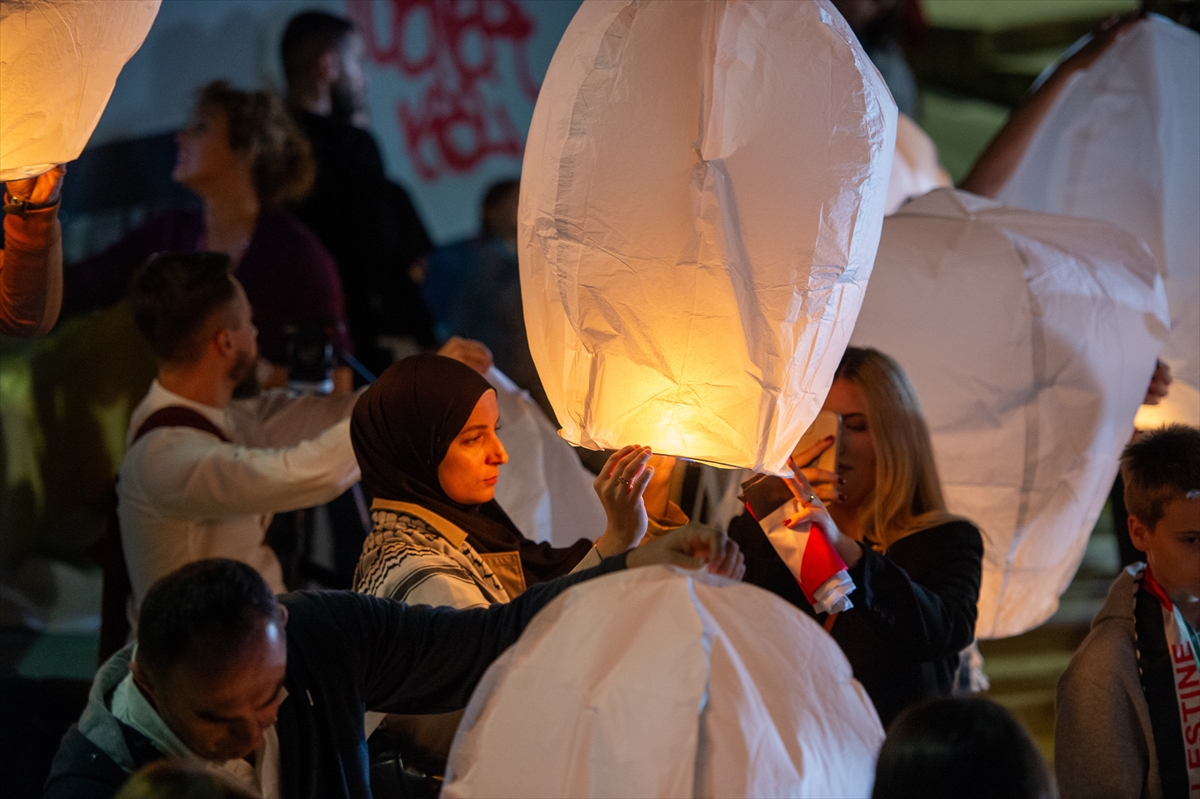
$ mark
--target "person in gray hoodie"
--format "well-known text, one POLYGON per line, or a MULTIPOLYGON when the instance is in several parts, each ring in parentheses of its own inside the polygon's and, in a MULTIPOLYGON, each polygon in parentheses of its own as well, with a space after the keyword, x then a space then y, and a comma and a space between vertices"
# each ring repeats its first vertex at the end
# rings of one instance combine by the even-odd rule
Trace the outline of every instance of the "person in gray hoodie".
POLYGON ((1196 631, 1200 624, 1200 429, 1173 425, 1142 435, 1126 448, 1121 460, 1131 539, 1148 561, 1131 565, 1118 575, 1089 633, 1058 682, 1055 725, 1055 769, 1062 799, 1200 797, 1200 676, 1197 669, 1196 631))

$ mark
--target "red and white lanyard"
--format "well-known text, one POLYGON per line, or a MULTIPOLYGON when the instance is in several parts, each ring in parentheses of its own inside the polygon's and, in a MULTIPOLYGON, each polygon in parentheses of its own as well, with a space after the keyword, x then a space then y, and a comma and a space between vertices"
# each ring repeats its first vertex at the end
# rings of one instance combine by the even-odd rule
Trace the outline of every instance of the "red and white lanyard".
POLYGON ((1173 604, 1165 592, 1155 579, 1147 565, 1143 579, 1143 587, 1160 602, 1163 612, 1164 629, 1172 668, 1172 681, 1174 686, 1182 730, 1190 799, 1200 799, 1200 647, 1196 632, 1173 604))

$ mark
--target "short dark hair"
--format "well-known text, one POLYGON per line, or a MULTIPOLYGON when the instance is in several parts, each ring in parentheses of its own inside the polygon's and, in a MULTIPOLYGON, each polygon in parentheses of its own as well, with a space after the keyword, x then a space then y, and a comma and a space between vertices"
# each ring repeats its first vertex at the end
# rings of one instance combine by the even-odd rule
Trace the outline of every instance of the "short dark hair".
POLYGON ((936 799, 969 796, 985 799, 1046 799, 1056 795, 1047 765, 1021 725, 1002 706, 981 697, 943 697, 914 705, 902 712, 890 726, 877 762, 873 799, 895 799, 913 797, 936 799))
POLYGON ((321 55, 341 45, 356 28, 349 20, 320 11, 308 11, 297 14, 290 20, 281 39, 280 52, 286 79, 289 84, 307 79, 321 55))
POLYGON ((1128 512, 1148 528, 1152 530, 1162 518, 1169 503, 1175 500, 1187 498, 1200 492, 1200 429, 1181 424, 1172 424, 1142 434, 1134 441, 1126 446, 1122 454, 1120 468, 1124 486, 1124 497, 1128 512))
POLYGON ((138 622, 136 659, 148 672, 162 675, 184 656, 219 657, 239 652, 256 628, 259 620, 266 619, 278 622, 281 618, 279 604, 261 575, 250 566, 232 559, 214 558, 190 563, 160 579, 151 587, 142 603, 138 622))
POLYGON ((316 165, 310 143, 288 112, 282 100, 270 92, 237 89, 225 81, 218 80, 203 86, 198 95, 197 108, 204 112, 220 111, 227 121, 229 147, 237 152, 255 148, 252 179, 257 197, 263 205, 274 207, 303 199, 311 192, 316 172, 316 165))
POLYGON ((211 252, 188 253, 169 252, 153 255, 132 279, 129 294, 135 322, 157 359, 170 363, 191 363, 202 355, 203 343, 200 339, 207 319, 234 299, 237 293, 236 284, 231 272, 231 259, 225 253, 211 252))

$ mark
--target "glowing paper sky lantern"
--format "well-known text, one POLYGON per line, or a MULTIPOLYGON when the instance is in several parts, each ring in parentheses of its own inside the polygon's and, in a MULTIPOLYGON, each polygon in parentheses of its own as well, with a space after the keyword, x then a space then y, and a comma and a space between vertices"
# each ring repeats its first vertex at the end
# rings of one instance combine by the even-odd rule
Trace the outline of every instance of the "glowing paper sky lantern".
POLYGON ((852 328, 874 258, 893 154, 896 110, 885 85, 836 10, 828 2, 639 2, 610 0, 584 3, 563 36, 542 86, 526 145, 519 212, 522 297, 532 354, 566 440, 595 449, 642 443, 664 454, 781 473, 792 448, 818 411, 852 328))
POLYGON ((864 797, 870 795, 876 755, 884 737, 876 712, 835 641, 815 621, 769 591, 702 573, 685 573, 664 566, 623 571, 577 585, 541 611, 516 643, 489 668, 472 697, 450 753, 443 797, 734 797, 864 797))
POLYGON ((1115 475, 1119 453, 1131 436, 1133 421, 1167 332, 1167 304, 1162 282, 1150 251, 1131 235, 1109 223, 1011 209, 966 193, 944 188, 912 201, 885 221, 873 277, 851 344, 876 348, 895 357, 915 384, 929 427, 949 509, 974 521, 984 534, 985 556, 977 635, 1001 638, 1021 633, 1048 619, 1075 573, 1115 475))
POLYGON ((1171 366, 1175 381, 1162 404, 1141 408, 1137 423, 1143 428, 1174 421, 1200 426, 1200 79, 1200 34, 1153 14, 1126 33, 1084 72, 1072 77, 1037 131, 1012 177, 997 197, 1005 205, 1100 219, 1119 225, 1147 243, 1164 272, 1171 317, 1171 333, 1160 357, 1171 366))
POLYGON ((160 0, 5 0, 0 6, 0 182, 42 174, 57 164, 74 160, 82 152, 108 101, 122 67, 140 47, 158 11, 160 0))

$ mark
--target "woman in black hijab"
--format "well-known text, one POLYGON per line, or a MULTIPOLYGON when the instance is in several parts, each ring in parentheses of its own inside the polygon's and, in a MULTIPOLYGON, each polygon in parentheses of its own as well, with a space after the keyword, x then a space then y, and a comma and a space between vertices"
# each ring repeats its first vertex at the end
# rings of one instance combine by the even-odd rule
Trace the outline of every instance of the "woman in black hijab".
POLYGON ((351 440, 361 468, 364 487, 372 497, 373 532, 367 539, 354 581, 357 591, 414 603, 472 608, 511 600, 528 586, 598 563, 601 558, 635 546, 646 532, 647 520, 642 495, 651 476, 649 448, 625 447, 610 458, 596 484, 608 516, 608 527, 595 543, 584 540, 561 550, 525 539, 494 499, 494 488, 507 455, 495 432, 498 412, 495 390, 478 373, 458 361, 435 355, 418 355, 393 364, 358 400, 351 421, 351 440))

